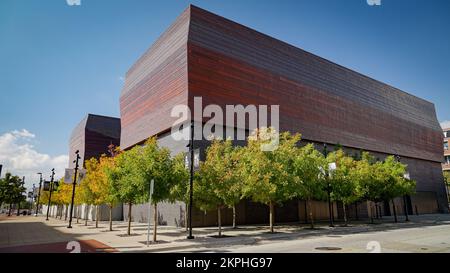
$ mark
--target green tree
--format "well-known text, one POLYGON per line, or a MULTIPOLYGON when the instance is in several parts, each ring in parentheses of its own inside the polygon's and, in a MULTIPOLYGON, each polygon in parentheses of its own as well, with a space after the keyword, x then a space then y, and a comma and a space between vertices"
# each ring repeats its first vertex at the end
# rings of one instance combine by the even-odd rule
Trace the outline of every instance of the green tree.
POLYGON ((170 190, 169 201, 173 203, 173 202, 180 201, 184 203, 185 207, 184 224, 187 232, 188 227, 187 223, 188 219, 188 214, 189 192, 189 172, 185 165, 185 159, 186 153, 180 153, 174 157, 172 166, 173 170, 172 173, 174 178, 174 182, 170 190))
POLYGON ((136 146, 131 149, 123 152, 115 157, 114 158, 115 165, 106 168, 106 173, 111 184, 111 195, 122 203, 128 204, 128 225, 127 234, 131 236, 132 205, 142 199, 142 192, 144 185, 142 185, 143 181, 139 167, 142 163, 142 146, 136 146))
POLYGON ((8 216, 11 216, 11 212, 13 204, 17 204, 17 215, 19 215, 20 205, 23 201, 26 201, 26 195, 25 197, 26 189, 24 183, 21 178, 10 173, 6 173, 4 178, 2 179, 1 186, 3 187, 2 192, 3 198, 2 202, 9 203, 9 209, 8 216))
POLYGON ((77 187, 76 192, 74 203, 79 204, 84 204, 85 206, 85 226, 87 226, 88 220, 88 213, 91 206, 93 205, 94 201, 94 195, 91 190, 88 184, 90 180, 86 179, 84 179, 75 187, 77 187))
MULTIPOLYGON (((446 185, 447 189, 450 189, 450 171, 444 171, 443 173, 445 185, 446 185)), ((449 204, 450 202, 450 195, 449 197, 449 204)))
POLYGON ((336 170, 333 171, 329 179, 331 187, 331 200, 337 202, 341 202, 343 206, 344 225, 347 226, 347 215, 346 206, 359 200, 361 196, 361 190, 358 181, 355 176, 356 162, 353 158, 348 156, 344 153, 342 149, 340 149, 332 153, 328 154, 327 161, 329 163, 336 163, 336 170))
POLYGON ((248 139, 247 146, 242 150, 241 159, 242 172, 244 180, 243 189, 243 197, 249 197, 255 202, 259 202, 269 206, 269 211, 270 231, 273 232, 274 216, 274 208, 275 204, 281 204, 295 196, 294 180, 292 167, 300 138, 300 134, 292 135, 288 132, 280 133, 279 138, 278 147, 272 151, 265 151, 263 148, 271 142, 271 140, 277 138, 277 133, 274 128, 261 128, 254 131, 248 139))
POLYGON ((151 202, 154 207, 154 222, 153 241, 157 242, 157 236, 158 216, 157 203, 165 201, 169 201, 171 197, 171 189, 179 177, 173 175, 173 162, 170 153, 170 149, 159 147, 156 137, 152 137, 147 140, 142 150, 142 155, 141 162, 138 164, 141 182, 137 184, 137 190, 143 194, 141 198, 145 203, 149 198, 149 190, 151 181, 154 180, 154 187, 151 202))
POLYGON ((312 200, 323 200, 327 194, 324 191, 326 181, 323 172, 326 166, 326 161, 321 153, 315 149, 313 144, 308 144, 302 147, 294 158, 293 169, 294 181, 294 190, 296 197, 305 200, 308 204, 308 213, 309 215, 311 228, 314 228, 314 217, 312 209, 312 200))
POLYGON ((199 172, 197 173, 194 191, 195 204, 201 209, 207 211, 213 209, 217 209, 218 217, 219 237, 222 236, 221 211, 224 207, 233 208, 240 200, 242 196, 242 187, 241 178, 237 169, 239 159, 235 152, 240 148, 233 146, 231 140, 224 141, 215 139, 208 148, 206 152, 206 161, 202 163, 199 172))

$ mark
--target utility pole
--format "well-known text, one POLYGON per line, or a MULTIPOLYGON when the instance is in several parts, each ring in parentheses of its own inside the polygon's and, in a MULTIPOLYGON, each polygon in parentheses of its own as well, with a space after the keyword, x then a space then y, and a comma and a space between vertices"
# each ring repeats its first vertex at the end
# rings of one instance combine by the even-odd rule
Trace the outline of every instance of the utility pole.
POLYGON ((70 211, 69 225, 68 228, 72 228, 71 223, 72 223, 72 219, 73 209, 74 204, 75 190, 77 179, 77 174, 79 165, 79 161, 80 157, 79 154, 79 150, 78 150, 74 153, 76 154, 76 158, 73 162, 75 163, 74 175, 73 180, 73 184, 72 195, 70 211))
POLYGON ((191 134, 189 147, 190 157, 190 181, 189 190, 190 188, 189 195, 189 234, 186 239, 194 239, 194 237, 192 234, 192 220, 193 200, 193 185, 194 165, 194 120, 191 121, 190 136, 191 134))
POLYGON ((52 171, 51 179, 49 188, 50 194, 49 192, 49 197, 47 209, 46 221, 50 220, 49 219, 48 216, 49 218, 49 211, 51 204, 51 200, 53 188, 54 174, 55 174, 54 169, 54 168, 50 171, 52 171))
POLYGON ((1 177, 2 169, 3 165, 1 163, 0 165, 0 179, 1 177))
POLYGON ((39 211, 39 207, 40 197, 42 182, 42 173, 36 173, 40 175, 39 188, 38 192, 38 196, 37 200, 36 209, 35 216, 37 216, 39 211))

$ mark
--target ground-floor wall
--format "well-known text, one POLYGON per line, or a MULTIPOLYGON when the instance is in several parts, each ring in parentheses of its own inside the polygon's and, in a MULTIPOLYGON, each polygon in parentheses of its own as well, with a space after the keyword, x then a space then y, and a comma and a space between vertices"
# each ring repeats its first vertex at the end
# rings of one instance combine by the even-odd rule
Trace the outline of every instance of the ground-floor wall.
MULTIPOLYGON (((90 221, 96 220, 96 215, 97 211, 96 206, 83 204, 74 206, 73 213, 73 218, 83 219, 92 220, 90 221)), ((49 211, 49 217, 57 217, 63 219, 68 219, 70 216, 70 205, 51 205, 49 211)), ((116 206, 112 210, 112 221, 119 221, 123 220, 123 208, 121 204, 116 206)), ((99 221, 105 221, 109 220, 109 206, 105 205, 99 205, 99 221)), ((47 213, 47 205, 43 205, 41 211, 40 209, 41 214, 46 215, 47 213)))
MULTIPOLYGON (((349 219, 380 217, 394 214, 394 210, 399 215, 405 214, 405 207, 409 214, 448 213, 447 194, 440 162, 435 162, 413 158, 400 157, 400 161, 406 165, 411 178, 417 182, 416 193, 410 196, 400 197, 375 204, 367 201, 347 206, 347 214, 349 219)), ((252 202, 248 200, 243 200, 236 207, 236 224, 264 224, 269 222, 269 209, 267 205, 252 202)), ((307 222, 307 207, 305 201, 293 200, 275 208, 275 222, 307 222)), ((184 203, 160 203, 158 207, 158 221, 160 225, 184 226, 186 219, 186 207, 184 203)), ((183 152, 187 152, 187 141, 176 141, 168 132, 158 137, 159 145, 170 149, 173 155, 183 152)), ((193 226, 213 226, 217 224, 217 211, 204 212, 194 208, 193 213, 193 226)), ((312 201, 312 209, 315 220, 320 221, 325 221, 329 219, 328 203, 321 201, 312 201)), ((149 207, 147 203, 142 205, 133 205, 132 214, 133 221, 146 222, 149 214, 149 207)), ((208 140, 195 140, 194 147, 200 149, 200 160, 205 160, 205 152, 210 143, 208 140)), ((222 209, 222 221, 224 225, 232 224, 232 209, 222 209)), ((333 204, 333 214, 336 219, 343 219, 343 209, 341 204, 333 204)), ((361 155, 361 150, 354 148, 340 146, 348 155, 357 157, 361 155)), ((312 142, 320 152, 323 148, 323 143, 306 140, 302 140, 300 146, 312 142)), ((370 152, 378 160, 383 160, 389 154, 370 152)), ((128 216, 128 206, 124 204, 123 209, 123 216, 126 220, 128 216)), ((245 141, 235 141, 234 145, 245 145, 245 141)), ((328 144, 327 148, 330 152, 334 150, 334 145, 328 144)), ((150 218, 153 219, 153 207, 150 211, 150 218)))

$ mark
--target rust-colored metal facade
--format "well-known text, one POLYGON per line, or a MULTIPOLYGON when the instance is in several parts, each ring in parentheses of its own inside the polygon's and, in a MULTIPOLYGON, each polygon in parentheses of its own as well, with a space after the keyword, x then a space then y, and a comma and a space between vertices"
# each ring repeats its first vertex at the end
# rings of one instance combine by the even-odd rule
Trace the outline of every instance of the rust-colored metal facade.
POLYGON ((444 130, 443 128, 444 136, 444 161, 442 167, 444 171, 450 171, 450 146, 449 148, 450 142, 450 128, 445 128, 444 130))
POLYGON ((436 192, 435 204, 441 212, 447 210, 444 201, 441 167, 442 155, 442 131, 436 117, 434 105, 429 102, 261 33, 194 6, 190 6, 137 62, 128 72, 120 100, 122 132, 121 137, 121 147, 126 149, 144 141, 151 136, 166 133, 171 127, 176 118, 170 118, 170 110, 177 104, 186 104, 193 110, 193 97, 202 96, 204 106, 209 104, 226 105, 280 105, 280 131, 301 132, 304 140, 322 143, 339 144, 354 150, 362 149, 386 155, 391 154, 399 155, 410 164, 412 178, 418 180, 418 190, 436 192))
POLYGON ((69 168, 74 168, 75 151, 79 149, 79 154, 81 158, 80 162, 80 167, 84 166, 85 159, 86 161, 93 157, 98 158, 103 154, 107 154, 109 145, 112 144, 116 146, 120 146, 120 134, 121 130, 119 118, 110 117, 91 114, 88 114, 74 129, 70 138, 69 149, 70 150, 69 157, 69 168))

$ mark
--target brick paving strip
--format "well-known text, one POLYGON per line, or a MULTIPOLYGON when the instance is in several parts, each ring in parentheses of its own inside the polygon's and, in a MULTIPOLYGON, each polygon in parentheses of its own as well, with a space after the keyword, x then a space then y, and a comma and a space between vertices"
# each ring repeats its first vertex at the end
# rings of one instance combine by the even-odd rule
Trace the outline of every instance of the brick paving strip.
MULTIPOLYGON (((10 247, 0 248, 0 253, 69 253, 73 250, 72 248, 68 249, 67 248, 69 242, 56 242, 58 243, 41 244, 37 244, 17 246, 10 247)), ((80 245, 80 253, 110 253, 117 252, 117 250, 95 240, 81 240, 77 241, 80 245)))

